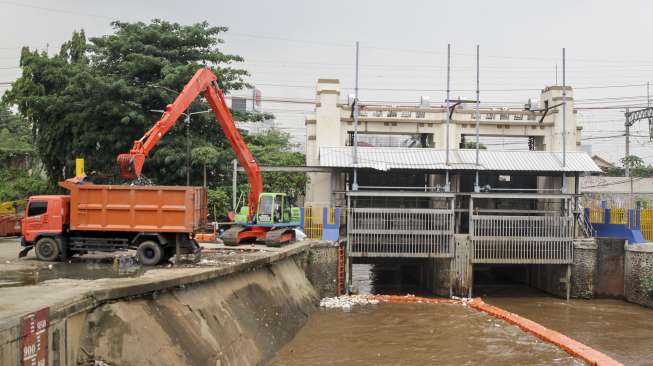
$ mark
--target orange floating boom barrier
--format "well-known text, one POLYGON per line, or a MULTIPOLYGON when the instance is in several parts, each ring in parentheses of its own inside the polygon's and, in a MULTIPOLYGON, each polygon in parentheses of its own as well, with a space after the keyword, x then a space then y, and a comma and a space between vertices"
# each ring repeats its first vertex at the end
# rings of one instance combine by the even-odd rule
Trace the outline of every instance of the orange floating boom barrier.
POLYGON ((558 332, 547 328, 540 324, 495 306, 486 303, 480 298, 475 298, 469 301, 453 299, 435 298, 428 298, 409 295, 408 296, 386 295, 372 295, 371 298, 384 302, 422 303, 439 304, 445 303, 452 304, 461 304, 466 305, 476 310, 484 312, 496 318, 500 319, 517 326, 524 331, 532 334, 541 339, 558 347, 573 356, 581 359, 586 362, 591 366, 623 366, 623 364, 615 360, 603 353, 558 332))

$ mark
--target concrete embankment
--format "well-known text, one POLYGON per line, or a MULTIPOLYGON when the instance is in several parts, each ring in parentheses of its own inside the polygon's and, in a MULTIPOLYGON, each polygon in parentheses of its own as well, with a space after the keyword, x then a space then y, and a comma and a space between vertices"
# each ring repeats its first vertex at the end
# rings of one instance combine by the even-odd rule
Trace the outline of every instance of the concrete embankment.
POLYGON ((26 319, 46 308, 47 326, 42 340, 47 342, 47 365, 91 364, 95 360, 101 360, 113 365, 233 365, 266 363, 280 347, 291 339, 316 307, 319 297, 313 286, 325 288, 319 282, 323 280, 314 276, 312 285, 304 272, 324 273, 320 256, 310 253, 311 242, 303 242, 277 249, 247 251, 230 261, 218 261, 212 266, 181 268, 156 268, 137 278, 105 279, 91 281, 53 280, 30 286, 3 288, 0 303, 0 365, 21 365, 22 352, 29 339, 25 335, 26 319))

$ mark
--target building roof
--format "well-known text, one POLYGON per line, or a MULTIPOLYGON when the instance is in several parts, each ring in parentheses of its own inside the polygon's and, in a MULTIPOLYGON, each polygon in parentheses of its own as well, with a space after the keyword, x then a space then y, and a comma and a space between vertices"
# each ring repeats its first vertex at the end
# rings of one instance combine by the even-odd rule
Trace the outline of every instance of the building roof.
POLYGON ((610 168, 614 168, 616 166, 615 165, 611 163, 597 155, 593 155, 592 158, 592 159, 602 170, 606 170, 610 168))
MULTIPOLYGON (((368 168, 385 171, 393 169, 436 170, 476 170, 502 172, 602 172, 587 153, 578 151, 566 153, 566 168, 562 168, 562 152, 530 151, 501 151, 479 150, 479 167, 475 163, 476 150, 471 149, 449 150, 450 165, 446 165, 446 150, 425 148, 383 147, 358 147, 357 151, 358 161, 357 168, 368 168)), ((353 168, 353 147, 345 146, 336 147, 320 147, 320 165, 327 167, 353 168)))

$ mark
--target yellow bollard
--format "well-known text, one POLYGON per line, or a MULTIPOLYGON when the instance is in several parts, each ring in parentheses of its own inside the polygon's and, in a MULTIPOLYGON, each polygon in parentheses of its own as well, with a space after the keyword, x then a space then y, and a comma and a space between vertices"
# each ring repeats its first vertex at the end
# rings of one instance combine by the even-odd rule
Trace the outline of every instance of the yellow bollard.
POLYGON ((84 168, 84 159, 82 158, 78 158, 75 160, 76 172, 76 177, 80 177, 84 175, 85 175, 84 168))

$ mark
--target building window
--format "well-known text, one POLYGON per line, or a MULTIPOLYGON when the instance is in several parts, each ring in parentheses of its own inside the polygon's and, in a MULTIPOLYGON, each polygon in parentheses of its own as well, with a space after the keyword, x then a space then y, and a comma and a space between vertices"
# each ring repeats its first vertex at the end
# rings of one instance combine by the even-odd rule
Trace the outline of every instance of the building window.
POLYGON ((368 113, 366 112, 360 112, 359 110, 359 117, 367 117, 368 115, 368 113))
POLYGON ((486 114, 486 119, 489 120, 494 120, 495 114, 491 113, 487 113, 489 114, 486 114))
POLYGON ((410 111, 403 111, 405 112, 401 112, 401 118, 410 118, 412 114, 410 111))
POLYGON ((523 115, 515 115, 514 118, 514 120, 523 120, 523 115))
POLYGON ((415 118, 416 117, 417 118, 425 118, 425 112, 423 111, 418 111, 417 110, 415 118))
POLYGON ((393 126, 397 126, 397 122, 392 122, 391 125, 393 126))
POLYGON ((382 112, 380 111, 375 111, 373 115, 375 117, 382 117, 382 112))
POLYGON ((500 118, 498 119, 503 120, 509 120, 509 115, 504 113, 502 113, 501 115, 500 113, 500 118))
POLYGON ((537 117, 533 114, 529 114, 527 118, 529 121, 533 121, 537 118, 534 117, 537 117))
POLYGON ((393 111, 388 111, 386 116, 390 118, 395 117, 397 117, 397 112, 393 111))

